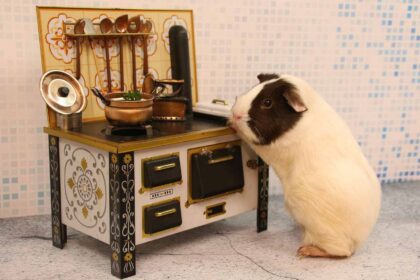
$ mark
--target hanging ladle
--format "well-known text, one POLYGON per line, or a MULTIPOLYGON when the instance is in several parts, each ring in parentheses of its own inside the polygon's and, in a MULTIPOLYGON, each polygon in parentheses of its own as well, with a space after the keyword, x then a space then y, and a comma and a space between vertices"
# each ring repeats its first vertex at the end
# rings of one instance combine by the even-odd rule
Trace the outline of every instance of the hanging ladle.
MULTIPOLYGON (((75 77, 78 81, 80 78, 81 73, 80 60, 80 38, 78 37, 77 36, 75 40, 76 50, 76 66, 75 77)), ((80 19, 75 23, 74 28, 74 34, 84 34, 85 22, 83 19, 80 19)))
MULTIPOLYGON (((143 75, 145 76, 147 75, 149 71, 148 70, 148 46, 147 42, 148 38, 148 34, 144 34, 142 37, 143 43, 142 45, 143 49, 143 60, 144 58, 143 65, 143 75)), ((145 20, 141 26, 140 31, 142 33, 150 33, 152 29, 152 25, 151 21, 147 20, 145 20)))
MULTIPOLYGON (((115 28, 117 33, 125 33, 127 32, 128 22, 128 15, 123 15, 119 17, 118 17, 115 22, 115 28)), ((121 35, 119 38, 120 59, 120 80, 121 86, 120 90, 124 92, 124 75, 123 48, 123 38, 121 35)))
MULTIPOLYGON (((131 39, 132 63, 132 70, 133 90, 137 90, 137 80, 136 73, 137 69, 136 64, 136 58, 135 47, 136 37, 132 35, 131 39)), ((137 16, 130 18, 128 22, 127 31, 130 33, 137 33, 139 32, 141 27, 141 23, 140 16, 137 16)))
MULTIPOLYGON (((107 79, 108 93, 112 93, 112 83, 111 76, 110 59, 109 54, 108 41, 106 37, 104 37, 106 65, 106 71, 107 79)), ((102 34, 108 34, 112 32, 113 25, 112 21, 108 18, 105 18, 101 20, 100 25, 100 29, 102 34)))
MULTIPOLYGON (((144 75, 142 91, 148 93, 152 92, 153 86, 153 77, 151 73, 149 73, 148 62, 148 34, 143 34, 142 38, 143 60, 143 75, 144 75)), ((142 33, 150 33, 152 29, 152 25, 151 21, 147 20, 145 20, 141 26, 140 31, 142 33)))

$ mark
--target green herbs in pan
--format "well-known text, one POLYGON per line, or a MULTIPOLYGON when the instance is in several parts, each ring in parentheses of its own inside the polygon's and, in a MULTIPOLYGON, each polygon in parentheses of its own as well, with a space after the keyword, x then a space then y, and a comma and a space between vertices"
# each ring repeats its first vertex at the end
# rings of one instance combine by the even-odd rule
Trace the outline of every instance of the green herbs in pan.
POLYGON ((136 90, 132 91, 129 91, 123 95, 124 100, 131 101, 136 101, 141 99, 141 95, 140 91, 136 90))

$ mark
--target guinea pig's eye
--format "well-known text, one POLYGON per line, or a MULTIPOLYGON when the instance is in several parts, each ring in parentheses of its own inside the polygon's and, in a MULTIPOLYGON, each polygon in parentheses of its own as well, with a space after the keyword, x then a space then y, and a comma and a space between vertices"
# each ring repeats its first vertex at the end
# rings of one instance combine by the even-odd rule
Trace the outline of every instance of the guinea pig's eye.
POLYGON ((267 98, 263 100, 262 107, 265 109, 270 109, 272 106, 272 100, 268 98, 267 98))

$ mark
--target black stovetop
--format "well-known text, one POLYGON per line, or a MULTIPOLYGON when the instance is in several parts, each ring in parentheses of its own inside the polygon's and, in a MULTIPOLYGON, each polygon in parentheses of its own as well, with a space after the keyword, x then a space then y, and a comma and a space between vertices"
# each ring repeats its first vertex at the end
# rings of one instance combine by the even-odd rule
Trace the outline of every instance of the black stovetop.
POLYGON ((92 137, 101 140, 105 140, 117 143, 123 143, 131 141, 151 140, 162 137, 176 135, 185 134, 221 128, 226 127, 226 119, 220 118, 210 117, 198 114, 197 114, 185 121, 153 121, 149 123, 152 127, 152 135, 134 133, 134 135, 128 135, 124 136, 118 135, 110 135, 106 133, 106 129, 109 124, 105 121, 99 121, 84 123, 82 128, 73 130, 71 131, 78 134, 92 137))

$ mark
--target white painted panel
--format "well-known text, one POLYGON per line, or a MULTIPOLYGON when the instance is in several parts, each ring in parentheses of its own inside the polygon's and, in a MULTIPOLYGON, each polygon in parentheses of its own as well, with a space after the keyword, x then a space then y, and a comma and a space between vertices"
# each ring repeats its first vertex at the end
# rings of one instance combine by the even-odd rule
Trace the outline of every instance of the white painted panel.
POLYGON ((62 222, 68 226, 104 242, 109 244, 109 187, 108 183, 109 175, 108 152, 74 142, 64 139, 60 139, 59 145, 60 155, 60 169, 62 212, 62 222))

